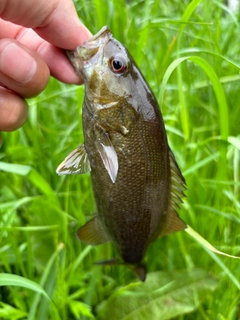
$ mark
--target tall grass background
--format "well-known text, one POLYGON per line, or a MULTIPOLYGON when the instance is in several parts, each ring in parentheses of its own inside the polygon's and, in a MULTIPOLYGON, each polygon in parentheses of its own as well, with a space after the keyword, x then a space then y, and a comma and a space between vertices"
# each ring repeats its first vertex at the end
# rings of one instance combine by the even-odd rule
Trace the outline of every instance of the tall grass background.
MULTIPOLYGON (((16 132, 3 134, 3 144, 0 150, 0 319, 16 320, 21 319, 114 319, 134 320, 149 319, 159 320, 168 319, 204 319, 235 320, 240 319, 240 260, 217 255, 206 248, 185 232, 177 233, 159 239, 150 246, 146 258, 148 273, 146 283, 141 283, 131 271, 123 266, 95 266, 94 261, 111 258, 116 254, 110 243, 93 248, 82 243, 76 238, 76 229, 87 221, 95 210, 89 174, 58 178, 55 172, 57 166, 71 150, 83 142, 81 118, 84 88, 63 84, 51 78, 47 87, 41 95, 29 101, 30 113, 26 124, 16 132)), ((177 0, 166 1, 150 0, 141 1, 107 0, 75 1, 79 17, 94 35, 104 24, 110 27, 115 37, 129 49, 158 99, 164 119, 170 145, 187 182, 187 196, 179 212, 182 219, 218 249, 232 255, 240 256, 240 73, 240 14, 231 12, 222 1, 195 0, 191 1, 177 0)))

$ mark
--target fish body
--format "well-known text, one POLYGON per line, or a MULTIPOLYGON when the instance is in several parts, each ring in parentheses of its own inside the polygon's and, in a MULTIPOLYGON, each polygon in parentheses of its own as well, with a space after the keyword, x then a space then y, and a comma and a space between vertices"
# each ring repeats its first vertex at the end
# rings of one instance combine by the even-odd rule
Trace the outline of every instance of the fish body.
POLYGON ((125 47, 114 38, 108 28, 104 27, 92 38, 79 47, 73 52, 68 52, 68 56, 79 75, 84 79, 85 89, 85 95, 83 107, 83 119, 84 143, 70 154, 57 169, 57 174, 69 174, 91 172, 92 186, 97 210, 97 214, 78 231, 79 238, 89 244, 94 245, 110 241, 114 244, 119 256, 123 262, 135 266, 141 279, 145 280, 145 272, 141 266, 142 259, 150 243, 154 242, 157 237, 176 231, 183 230, 186 226, 175 211, 184 194, 185 182, 167 142, 167 138, 162 117, 155 97, 133 59, 125 47))

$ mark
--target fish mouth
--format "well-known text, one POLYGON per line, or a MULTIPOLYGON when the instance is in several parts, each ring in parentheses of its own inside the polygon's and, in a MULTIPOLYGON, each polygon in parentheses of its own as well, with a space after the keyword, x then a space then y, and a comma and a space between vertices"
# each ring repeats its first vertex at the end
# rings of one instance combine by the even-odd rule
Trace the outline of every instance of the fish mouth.
POLYGON ((76 65, 76 59, 80 59, 82 63, 86 62, 92 58, 99 50, 102 47, 107 43, 112 36, 110 29, 106 26, 104 26, 100 31, 91 38, 88 40, 84 42, 82 46, 78 46, 74 51, 66 51, 67 56, 74 66, 76 65))

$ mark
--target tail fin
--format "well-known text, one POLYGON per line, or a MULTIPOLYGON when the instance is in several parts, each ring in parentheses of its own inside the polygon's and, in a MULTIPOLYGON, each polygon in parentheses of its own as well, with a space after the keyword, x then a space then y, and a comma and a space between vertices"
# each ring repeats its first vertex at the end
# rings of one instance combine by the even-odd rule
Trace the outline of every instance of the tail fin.
POLYGON ((128 267, 131 270, 138 276, 140 280, 144 282, 146 278, 146 266, 142 264, 139 264, 135 265, 119 262, 115 257, 115 259, 99 261, 95 262, 95 265, 116 265, 114 266, 120 265, 124 265, 128 267))
POLYGON ((146 266, 141 264, 133 266, 132 265, 130 266, 129 264, 129 267, 139 278, 142 282, 144 282, 146 278, 146 266))

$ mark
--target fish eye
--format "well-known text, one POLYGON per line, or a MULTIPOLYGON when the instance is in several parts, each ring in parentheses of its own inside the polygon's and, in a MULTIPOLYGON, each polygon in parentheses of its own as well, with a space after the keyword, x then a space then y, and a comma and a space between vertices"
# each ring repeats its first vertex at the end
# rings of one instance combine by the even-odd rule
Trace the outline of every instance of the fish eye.
POLYGON ((126 60, 122 57, 116 56, 117 57, 112 57, 109 62, 110 69, 115 73, 120 74, 124 73, 127 69, 127 64, 126 60))

